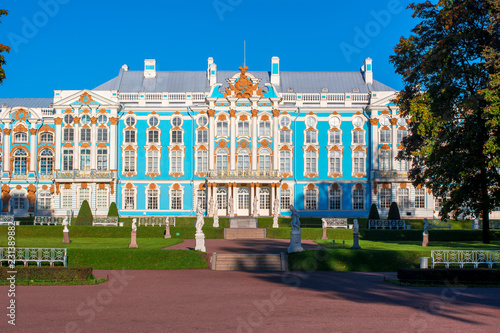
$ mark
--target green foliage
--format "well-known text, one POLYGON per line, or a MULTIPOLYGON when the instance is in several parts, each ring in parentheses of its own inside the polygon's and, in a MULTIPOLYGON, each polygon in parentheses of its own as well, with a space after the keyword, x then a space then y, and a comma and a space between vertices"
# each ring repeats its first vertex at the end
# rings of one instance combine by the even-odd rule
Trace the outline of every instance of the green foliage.
MULTIPOLYGON (((4 69, 1 67, 6 63, 4 55, 1 54, 3 52, 10 52, 10 47, 7 46, 0 43, 0 83, 1 85, 3 81, 6 77, 4 69)), ((6 10, 0 9, 0 17, 4 15, 7 16, 8 16, 8 11, 6 10)))
MULTIPOLYGON (((75 281, 84 281, 89 279, 93 279, 92 271, 92 267, 16 267, 17 274, 16 275, 16 280, 52 281, 60 281, 64 282, 75 281)), ((0 267, 0 280, 4 280, 10 275, 7 273, 9 269, 5 267, 0 267)))
POLYGON ((108 215, 106 216, 111 217, 119 217, 119 215, 116 203, 114 202, 112 202, 109 208, 108 215))
POLYGON ((487 269, 461 268, 451 268, 447 269, 441 268, 437 268, 433 269, 398 269, 398 279, 403 282, 410 283, 437 283, 449 285, 451 280, 455 284, 500 284, 500 269, 487 269))
POLYGON ((376 220, 380 219, 379 213, 376 204, 372 204, 370 210, 368 218, 369 220, 372 219, 376 220))
MULTIPOLYGON (((489 139, 495 134, 491 124, 493 120, 488 111, 493 102, 480 93, 489 86, 493 88, 493 101, 498 91, 494 74, 499 72, 498 61, 484 61, 488 54, 498 52, 500 48, 498 22, 500 7, 496 0, 461 0, 457 1, 439 1, 436 5, 429 1, 408 5, 414 12, 413 16, 419 22, 408 38, 402 37, 390 61, 395 65, 396 72, 403 77, 404 88, 397 97, 396 104, 400 107, 401 115, 412 120, 409 126, 409 134, 403 141, 403 149, 397 158, 411 160, 410 179, 416 184, 424 185, 432 190, 434 196, 443 198, 443 206, 440 212, 443 218, 452 213, 455 217, 460 214, 481 216, 487 221, 490 210, 500 204, 499 172, 497 160, 500 154, 499 143, 489 139)), ((483 231, 483 242, 489 243, 489 231, 487 227, 483 231)))
POLYGON ((74 225, 79 226, 92 226, 93 218, 93 217, 89 204, 87 200, 84 200, 81 206, 76 220, 74 225))
POLYGON ((401 219, 399 210, 398 206, 396 202, 392 202, 389 209, 388 216, 387 220, 399 220, 401 219))

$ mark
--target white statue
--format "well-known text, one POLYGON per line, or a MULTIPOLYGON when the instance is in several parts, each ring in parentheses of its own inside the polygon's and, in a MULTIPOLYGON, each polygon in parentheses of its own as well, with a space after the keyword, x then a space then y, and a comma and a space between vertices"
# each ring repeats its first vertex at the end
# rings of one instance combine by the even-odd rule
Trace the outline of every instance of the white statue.
POLYGON ((212 196, 209 201, 208 214, 209 216, 213 215, 214 203, 214 199, 212 196))
POLYGON ((427 235, 428 234, 429 234, 428 230, 429 228, 429 224, 427 218, 424 218, 424 231, 423 233, 427 235))
POLYGON ((353 233, 358 233, 359 231, 359 226, 358 221, 359 220, 355 219, 353 221, 354 226, 353 224, 353 233))
POLYGON ((196 212, 197 216, 196 225, 196 233, 202 233, 202 228, 204 224, 204 215, 201 204, 201 201, 198 201, 197 209, 196 212))
POLYGON ((228 203, 229 212, 229 214, 232 218, 234 215, 234 208, 233 199, 230 195, 228 203))
POLYGON ((300 231, 300 217, 293 205, 290 205, 289 208, 292 213, 292 218, 291 223, 292 231, 300 231))
POLYGON ((137 231, 137 223, 136 225, 137 221, 136 218, 133 218, 132 221, 132 231, 135 232, 137 231))
POLYGON ((218 205, 218 201, 216 199, 214 202, 214 206, 213 223, 213 227, 219 227, 219 222, 218 209, 219 209, 218 205))
POLYGON ((68 217, 65 217, 62 223, 63 228, 64 226, 63 232, 69 232, 68 225, 69 224, 68 221, 68 217))
POLYGON ((279 216, 280 212, 280 201, 277 197, 274 202, 274 216, 279 216))
POLYGON ((253 210, 253 217, 257 217, 258 216, 258 212, 259 202, 258 197, 257 195, 254 199, 253 210))

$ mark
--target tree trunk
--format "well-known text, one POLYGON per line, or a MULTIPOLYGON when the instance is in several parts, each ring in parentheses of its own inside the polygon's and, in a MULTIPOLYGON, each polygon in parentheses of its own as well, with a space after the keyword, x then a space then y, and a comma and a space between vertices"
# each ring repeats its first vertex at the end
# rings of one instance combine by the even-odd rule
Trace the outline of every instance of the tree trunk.
POLYGON ((489 225, 489 197, 487 185, 486 180, 486 170, 483 168, 481 171, 481 198, 483 225, 483 230, 482 239, 484 244, 490 244, 489 225))

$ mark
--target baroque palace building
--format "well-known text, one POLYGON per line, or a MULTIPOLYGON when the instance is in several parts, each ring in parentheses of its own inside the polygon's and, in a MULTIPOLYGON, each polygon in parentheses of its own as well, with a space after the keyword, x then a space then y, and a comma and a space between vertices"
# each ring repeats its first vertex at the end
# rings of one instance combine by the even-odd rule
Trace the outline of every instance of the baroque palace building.
POLYGON ((408 164, 395 158, 407 133, 407 120, 399 117, 398 108, 392 103, 397 91, 373 79, 372 59, 367 58, 359 72, 281 72, 279 58, 272 57, 270 71, 251 71, 244 65, 237 71, 218 71, 213 59, 209 57, 207 71, 156 71, 156 60, 146 59, 143 71, 131 71, 125 64, 116 77, 94 89, 77 91, 55 90, 53 98, 1 98, 0 129, 1 196, 2 214, 63 216, 70 210, 77 211, 84 200, 88 200, 94 215, 106 215, 111 202, 116 202, 121 216, 165 215, 180 216, 194 215, 198 200, 209 215, 213 215, 213 206, 217 206, 219 216, 227 216, 232 205, 235 216, 250 216, 256 206, 260 216, 272 216, 274 207, 280 208, 280 215, 290 215, 289 205, 293 204, 302 216, 367 217, 371 203, 378 205, 381 216, 387 214, 391 201, 397 201, 403 217, 432 217, 440 204, 425 188, 414 188, 407 178, 408 164))

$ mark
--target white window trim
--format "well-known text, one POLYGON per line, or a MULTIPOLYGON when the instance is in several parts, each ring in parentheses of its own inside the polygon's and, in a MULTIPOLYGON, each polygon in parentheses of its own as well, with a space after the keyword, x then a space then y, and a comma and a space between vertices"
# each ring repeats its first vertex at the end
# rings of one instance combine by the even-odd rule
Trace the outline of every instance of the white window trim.
MULTIPOLYGON (((181 155, 181 169, 179 173, 179 171, 175 171, 171 168, 173 168, 172 157, 174 151, 169 146, 169 175, 175 174, 173 173, 180 174, 182 177, 185 173, 185 148, 180 146, 181 150, 177 150, 175 151, 179 151, 181 155)), ((160 161, 161 157, 160 159, 159 157, 159 163, 160 161)))
POLYGON ((309 189, 308 190, 308 185, 310 184, 305 184, 305 185, 303 188, 303 203, 304 211, 318 211, 319 209, 319 189, 317 185, 315 183, 314 185, 314 189, 316 193, 316 199, 315 197, 316 203, 316 209, 308 209, 306 208, 307 204, 307 198, 306 194, 309 189))
POLYGON ((336 174, 340 175, 341 178, 343 174, 343 149, 339 151, 333 150, 329 150, 328 153, 328 176, 330 177, 334 175, 332 174, 336 174), (334 172, 331 168, 330 157, 331 159, 330 154, 336 152, 338 152, 340 155, 340 168, 339 172, 334 172))
MULTIPOLYGON (((159 186, 155 186, 157 187, 153 190, 157 190, 158 192, 158 209, 149 209, 148 206, 147 196, 148 190, 150 190, 149 186, 148 184, 145 188, 144 192, 145 198, 145 204, 144 209, 147 211, 159 211, 161 208, 161 187, 159 186)), ((136 208, 137 206, 137 201, 136 203, 136 208)))
POLYGON ((168 209, 172 211, 183 211, 184 209, 184 205, 185 191, 184 186, 179 186, 181 187, 177 190, 180 191, 181 191, 181 208, 179 209, 172 209, 172 205, 173 201, 171 200, 173 197, 173 192, 172 194, 173 190, 174 192, 173 185, 169 187, 169 199, 170 197, 169 203, 169 207, 168 209))
POLYGON ((96 209, 99 210, 109 210, 110 202, 109 194, 110 192, 108 187, 103 188, 105 189, 96 188, 96 199, 95 197, 96 205, 96 209), (99 192, 101 191, 105 191, 106 193, 106 204, 104 208, 99 208, 99 192))
POLYGON ((135 176, 137 175, 138 165, 138 147, 136 146, 131 145, 134 149, 135 155, 135 171, 133 172, 126 172, 125 169, 125 152, 127 151, 124 149, 130 145, 128 145, 125 147, 126 146, 122 146, 121 160, 122 164, 121 163, 122 174, 123 176, 133 174, 131 175, 135 176))
POLYGON ((366 196, 367 194, 366 190, 366 186, 362 184, 363 196, 363 209, 355 209, 354 206, 354 192, 356 189, 356 184, 354 184, 351 188, 351 210, 355 211, 359 211, 366 210, 367 208, 366 196))
POLYGON ((363 128, 362 130, 352 130, 351 133, 351 145, 354 146, 360 145, 362 146, 366 146, 367 141, 366 138, 366 132, 363 128), (363 141, 362 143, 355 143, 354 140, 354 134, 355 132, 359 132, 362 133, 363 141))
MULTIPOLYGON (((290 193, 290 203, 291 205, 295 205, 294 198, 293 188, 292 184, 288 184, 288 189, 285 189, 291 192, 290 193)), ((287 207, 283 209, 281 209, 282 213, 283 211, 288 212, 290 211, 289 207, 287 207)), ((280 195, 280 208, 281 206, 281 191, 284 191, 284 189, 280 189, 279 193, 280 195)))
MULTIPOLYGON (((340 207, 339 209, 335 209, 334 210, 335 211, 339 211, 343 209, 343 190, 342 186, 339 185, 337 190, 341 191, 340 192, 340 207)), ((332 199, 332 197, 330 192, 332 189, 330 185, 328 188, 328 210, 332 210, 334 209, 332 209, 330 209, 330 203, 332 199)))
POLYGON ((209 161, 210 157, 209 155, 209 151, 205 150, 196 150, 195 153, 195 162, 194 160, 195 168, 195 174, 203 174, 208 172, 209 170, 209 161), (205 171, 199 170, 198 160, 199 154, 202 152, 206 153, 207 157, 207 170, 205 171))
POLYGON ((161 149, 157 147, 158 157, 157 168, 158 172, 157 173, 153 172, 149 172, 148 169, 149 162, 148 161, 149 156, 147 155, 152 151, 156 151, 152 149, 146 149, 151 147, 146 147, 145 162, 145 176, 149 176, 148 177, 153 174, 156 176, 160 176, 161 174, 161 149))
POLYGON ((351 164, 352 170, 352 176, 359 174, 366 176, 367 174, 367 152, 366 150, 360 151, 359 150, 357 151, 352 150, 351 155, 352 153, 352 159, 351 157, 352 166, 351 164), (364 162, 363 167, 364 171, 362 172, 356 172, 355 167, 355 158, 354 154, 357 152, 363 152, 364 154, 364 162))
POLYGON ((123 186, 121 192, 123 200, 122 201, 122 209, 125 210, 137 210, 137 186, 133 186, 131 189, 127 189, 126 186, 123 186), (126 209, 125 206, 126 203, 125 198, 125 194, 126 190, 132 190, 134 194, 134 208, 132 209, 126 209))
POLYGON ((304 163, 304 167, 303 176, 306 177, 308 176, 306 175, 314 175, 314 177, 318 177, 319 173, 319 150, 315 150, 314 152, 316 156, 316 161, 315 172, 313 173, 307 172, 307 153, 310 152, 305 150, 309 147, 304 147, 303 150, 304 163))
POLYGON ((319 132, 315 127, 314 130, 310 130, 310 127, 309 129, 305 129, 303 132, 304 138, 304 146, 318 146, 319 144, 319 132), (316 142, 307 142, 307 132, 315 132, 316 142))
POLYGON ((279 163, 276 169, 278 169, 280 173, 285 174, 293 175, 293 161, 294 157, 293 154, 293 150, 280 150, 278 153, 278 163, 279 163), (284 151, 290 153, 290 157, 288 165, 289 171, 290 172, 284 172, 280 170, 279 170, 281 166, 281 152, 283 152, 284 151))
POLYGON ((176 127, 174 130, 174 128, 170 129, 169 135, 170 139, 170 145, 173 146, 177 145, 182 146, 184 145, 184 139, 185 133, 184 129, 180 127, 176 127), (173 132, 175 131, 180 131, 181 133, 181 142, 173 142, 173 132))

